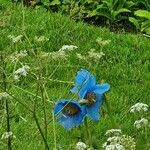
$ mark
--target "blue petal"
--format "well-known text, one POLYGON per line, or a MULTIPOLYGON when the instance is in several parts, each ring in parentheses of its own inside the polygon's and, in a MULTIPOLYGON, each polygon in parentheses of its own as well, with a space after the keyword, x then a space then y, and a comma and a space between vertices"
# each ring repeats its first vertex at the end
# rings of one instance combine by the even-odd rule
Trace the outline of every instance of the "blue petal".
POLYGON ((110 89, 110 85, 106 83, 104 84, 98 84, 94 86, 91 90, 92 91, 97 94, 102 94, 106 92, 110 89))
POLYGON ((64 99, 61 100, 61 101, 57 103, 53 111, 54 113, 55 114, 56 114, 61 111, 64 106, 67 101, 68 103, 68 100, 64 99))
POLYGON ((80 99, 81 98, 84 98, 85 95, 88 90, 94 86, 95 86, 96 82, 96 81, 95 77, 86 70, 84 69, 80 69, 82 70, 78 71, 75 82, 74 88, 72 89, 71 90, 72 93, 79 94, 80 99))
POLYGON ((75 105, 79 108, 80 111, 81 109, 81 105, 77 102, 70 99, 62 99, 61 101, 57 103, 53 111, 54 111, 54 114, 56 114, 62 110, 64 106, 68 103, 71 103, 75 105))
POLYGON ((103 100, 103 96, 98 94, 96 94, 96 102, 90 106, 86 106, 87 115, 89 115, 89 116, 92 120, 97 121, 100 119, 100 115, 99 111, 101 106, 102 106, 103 100))
POLYGON ((64 116, 64 115, 57 119, 58 122, 62 124, 64 128, 68 128, 69 129, 80 125, 80 123, 81 125, 85 117, 85 114, 80 112, 77 114, 72 116, 70 115, 64 116))
POLYGON ((91 87, 95 85, 96 83, 96 79, 95 78, 91 73, 84 69, 80 69, 82 70, 78 71, 76 78, 76 82, 75 85, 81 86, 85 86, 83 85, 87 83, 90 84, 91 86, 91 87))

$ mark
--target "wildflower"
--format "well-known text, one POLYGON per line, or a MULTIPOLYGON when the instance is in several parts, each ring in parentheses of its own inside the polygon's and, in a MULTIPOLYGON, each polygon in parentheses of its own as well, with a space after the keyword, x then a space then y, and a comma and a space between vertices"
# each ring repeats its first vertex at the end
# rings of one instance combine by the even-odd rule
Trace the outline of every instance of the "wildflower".
POLYGON ((9 132, 4 132, 1 138, 2 139, 6 139, 14 137, 15 139, 15 137, 11 131, 9 132))
POLYGON ((61 49, 59 49, 59 53, 61 51, 71 51, 78 48, 77 46, 71 45, 63 45, 61 49))
POLYGON ((81 60, 85 60, 90 61, 88 60, 96 61, 97 62, 101 57, 105 55, 103 52, 96 52, 95 49, 91 49, 88 53, 87 55, 84 55, 86 56, 79 54, 81 53, 76 53, 76 57, 81 60))
POLYGON ((114 135, 117 136, 121 134, 122 134, 121 129, 111 129, 107 131, 105 135, 108 136, 114 135))
POLYGON ((81 53, 76 53, 77 58, 81 60, 86 60, 86 57, 80 54, 81 53))
POLYGON ((43 36, 38 36, 40 37, 35 36, 35 40, 38 42, 48 41, 49 39, 47 37, 43 36))
POLYGON ((106 83, 104 84, 96 84, 96 80, 95 77, 86 70, 84 69, 80 69, 82 70, 78 71, 75 81, 74 87, 71 90, 71 92, 79 95, 79 98, 85 102, 85 105, 82 106, 86 108, 85 109, 87 113, 90 117, 92 119, 96 121, 97 119, 98 121, 100 117, 99 113, 99 109, 102 104, 103 100, 103 94, 109 90, 110 86, 110 85, 106 83))
POLYGON ((95 52, 95 49, 91 49, 88 53, 88 57, 95 61, 99 60, 101 57, 105 55, 103 52, 95 52))
POLYGON ((68 55, 66 54, 64 53, 66 52, 60 51, 56 52, 51 52, 50 55, 52 58, 53 59, 55 60, 60 59, 66 59, 68 55))
POLYGON ((5 99, 12 99, 12 98, 8 93, 4 92, 2 93, 0 93, 0 100, 5 99))
POLYGON ((149 122, 148 119, 144 118, 139 119, 141 120, 137 120, 134 122, 134 126, 138 129, 141 129, 139 128, 143 127, 147 126, 149 122))
POLYGON ((105 148, 105 150, 134 150, 136 149, 136 145, 133 137, 132 139, 130 136, 125 135, 121 135, 119 136, 110 137, 106 140, 108 141, 103 144, 103 148, 105 148))
POLYGON ((78 142, 76 145, 75 149, 78 150, 83 150, 87 148, 87 145, 86 144, 82 142, 78 142))
POLYGON ((120 141, 123 146, 125 150, 136 150, 136 144, 134 138, 131 137, 127 135, 122 135, 120 139, 120 141))
POLYGON ((104 150, 125 150, 123 146, 120 144, 109 144, 111 145, 107 145, 104 147, 102 147, 106 149, 104 150))
POLYGON ((17 42, 21 41, 21 40, 23 37, 23 35, 19 35, 15 37, 14 35, 9 35, 8 38, 12 40, 13 43, 17 43, 17 42))
POLYGON ((57 119, 58 122, 63 125, 64 128, 68 128, 68 129, 72 128, 76 126, 79 126, 83 121, 85 116, 85 112, 84 110, 78 102, 65 99, 63 99, 58 103, 57 103, 54 109, 54 114, 56 115, 60 113, 60 114, 57 119))
POLYGON ((112 41, 110 40, 103 40, 102 38, 98 37, 96 40, 96 42, 100 45, 107 45, 112 41))
POLYGON ((14 72, 14 79, 16 80, 20 80, 18 79, 22 76, 27 76, 27 73, 30 68, 28 65, 23 66, 22 68, 20 68, 14 72))
POLYGON ((120 141, 120 137, 118 136, 112 136, 114 137, 109 137, 107 140, 108 142, 117 143, 120 141))
POLYGON ((28 54, 26 50, 21 50, 20 52, 16 52, 11 55, 10 58, 12 61, 13 62, 17 61, 18 60, 27 56, 28 54))
POLYGON ((137 112, 144 111, 148 111, 149 106, 147 104, 141 103, 137 103, 130 108, 130 112, 133 113, 137 111, 137 112))

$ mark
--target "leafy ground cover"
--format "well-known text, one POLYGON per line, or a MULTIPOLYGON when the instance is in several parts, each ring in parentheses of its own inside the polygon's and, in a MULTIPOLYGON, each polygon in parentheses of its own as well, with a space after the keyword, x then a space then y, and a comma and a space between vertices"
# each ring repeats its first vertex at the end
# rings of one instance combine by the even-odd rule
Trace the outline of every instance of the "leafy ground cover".
MULTIPOLYGON (((69 131, 66 130, 53 119, 52 110, 54 106, 53 102, 59 101, 62 98, 74 97, 69 91, 73 84, 77 71, 84 68, 90 71, 96 78, 98 83, 108 82, 111 86, 111 90, 106 95, 110 108, 109 112, 104 102, 101 113, 101 120, 95 123, 89 119, 88 122, 92 135, 91 141, 94 148, 100 150, 103 144, 106 140, 105 133, 108 129, 114 128, 118 128, 122 130, 123 134, 129 135, 135 139, 137 150, 147 150, 150 148, 149 141, 150 132, 148 127, 138 129, 134 127, 135 120, 140 119, 140 114, 131 114, 129 110, 131 106, 138 102, 149 104, 150 93, 149 88, 150 84, 149 79, 150 65, 149 60, 150 39, 140 35, 135 35, 127 33, 120 33, 116 34, 108 31, 108 29, 91 26, 81 22, 76 23, 68 18, 56 13, 50 13, 42 8, 35 10, 23 7, 21 5, 17 6, 3 0, 3 5, 1 5, 1 16, 0 20, 1 36, 1 63, 0 92, 6 91, 13 97, 9 102, 9 106, 10 122, 11 130, 15 136, 12 140, 12 145, 13 149, 31 150, 44 149, 44 143, 37 127, 37 120, 43 132, 50 149, 73 149, 73 145, 80 139, 84 142, 88 141, 83 134, 86 132, 84 127, 73 129, 69 131), (20 78, 17 82, 15 76, 15 71, 25 65, 28 65, 30 68, 26 76, 20 78), (64 45, 74 45, 79 48, 63 53, 58 53, 58 50, 64 45), (24 55, 17 55, 24 52, 24 55), (37 119, 34 118, 36 113, 37 119), (20 38, 16 36, 21 35, 20 38)), ((0 100, 0 137, 6 130, 6 118, 7 114, 5 110, 5 101, 0 100)), ((0 139, 0 149, 6 149, 6 139, 0 139)), ((143 112, 141 116, 149 118, 147 112, 143 112)))

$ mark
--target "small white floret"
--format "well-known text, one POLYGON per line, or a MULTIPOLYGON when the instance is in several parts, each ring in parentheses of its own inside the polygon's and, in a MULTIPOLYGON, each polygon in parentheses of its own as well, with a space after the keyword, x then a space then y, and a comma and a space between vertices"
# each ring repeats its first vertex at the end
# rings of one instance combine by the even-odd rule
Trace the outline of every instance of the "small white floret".
POLYGON ((75 147, 76 150, 84 150, 88 147, 87 146, 86 144, 82 142, 78 142, 75 147))
POLYGON ((131 113, 143 111, 146 111, 144 112, 148 111, 149 107, 147 104, 141 103, 137 103, 131 107, 130 110, 131 113))
POLYGON ((77 46, 71 45, 63 45, 61 49, 59 49, 59 53, 61 51, 71 51, 78 48, 77 46))
POLYGON ((143 118, 139 120, 137 120, 134 122, 134 126, 138 129, 140 129, 140 128, 148 125, 149 123, 148 119, 144 118, 143 118))
POLYGON ((9 132, 4 132, 2 135, 1 139, 4 139, 13 138, 11 137, 15 138, 15 137, 11 131, 9 132))
POLYGON ((21 41, 21 40, 23 37, 23 35, 19 35, 15 37, 14 35, 9 35, 8 38, 12 40, 13 43, 17 43, 17 42, 21 41))
POLYGON ((20 80, 18 79, 22 76, 26 77, 24 76, 27 76, 27 74, 30 68, 28 65, 26 65, 21 68, 17 69, 14 73, 14 79, 16 80, 20 80))

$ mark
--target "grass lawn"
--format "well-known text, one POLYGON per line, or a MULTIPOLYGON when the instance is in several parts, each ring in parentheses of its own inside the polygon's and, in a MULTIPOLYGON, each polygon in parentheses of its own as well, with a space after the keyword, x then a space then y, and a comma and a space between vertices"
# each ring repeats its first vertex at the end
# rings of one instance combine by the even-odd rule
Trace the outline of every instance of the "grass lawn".
MULTIPOLYGON (((114 128, 120 128, 123 134, 129 135, 135 139, 137 150, 150 150, 150 132, 149 127, 137 129, 133 126, 134 122, 144 116, 150 119, 147 112, 140 114, 133 114, 129 112, 131 106, 138 102, 150 104, 150 46, 150 39, 139 34, 138 35, 123 32, 119 33, 111 33, 108 29, 93 26, 80 22, 76 22, 63 15, 48 12, 41 8, 35 9, 25 8, 20 5, 15 5, 3 0, 0 7, 1 11, 0 24, 1 41, 0 46, 1 57, 0 64, 1 73, 0 80, 0 93, 5 91, 4 87, 6 84, 7 91, 14 98, 9 101, 10 124, 11 130, 15 136, 12 141, 12 146, 14 150, 44 150, 44 143, 38 129, 35 121, 35 117, 29 109, 34 110, 41 128, 50 148, 55 149, 66 150, 73 149, 73 145, 78 142, 79 137, 84 142, 89 141, 83 135, 86 131, 84 125, 80 127, 68 131, 55 121, 52 115, 52 110, 54 106, 53 102, 59 101, 62 98, 72 98, 74 95, 68 92, 73 85, 77 71, 83 68, 91 72, 96 78, 98 83, 109 83, 111 87, 109 92, 106 95, 110 110, 108 110, 104 102, 101 112, 101 119, 97 122, 88 119, 88 127, 92 134, 91 142, 94 148, 98 150, 104 149, 101 147, 106 140, 105 132, 109 129, 114 128), (14 71, 24 65, 29 65, 30 69, 26 77, 22 77, 17 83, 14 79, 14 71), (57 58, 57 51, 64 45, 74 45, 79 48, 66 53, 65 57, 57 58), (104 53, 100 59, 90 56, 91 49, 95 49, 94 53, 104 53), (23 35, 22 39, 17 42, 13 42, 9 35, 15 35, 13 36, 23 35), (15 52, 20 52, 26 49, 27 55, 22 58, 16 56, 15 52), (6 75, 6 79, 4 80, 2 71, 6 75), (51 52, 53 52, 54 57, 51 56, 51 52), (40 41, 39 38, 45 38, 40 41), (82 59, 77 57, 82 56, 82 59), (112 118, 114 123, 111 122, 112 118)), ((5 101, 0 101, 0 137, 6 130, 6 120, 5 101)), ((0 149, 6 150, 6 139, 0 139, 0 149)))

